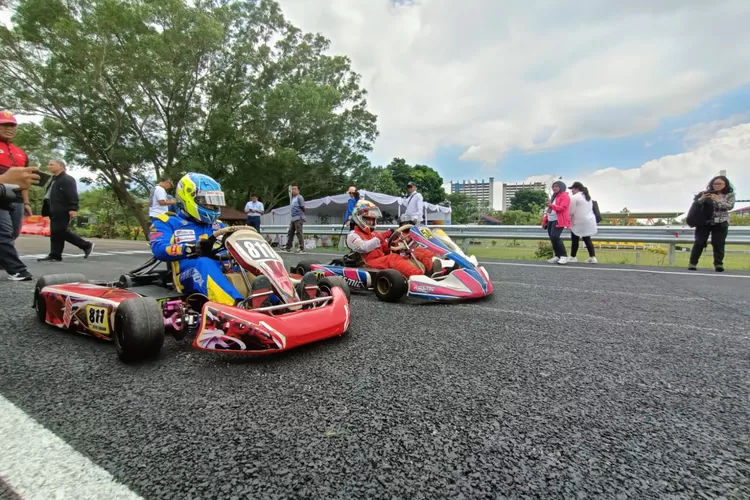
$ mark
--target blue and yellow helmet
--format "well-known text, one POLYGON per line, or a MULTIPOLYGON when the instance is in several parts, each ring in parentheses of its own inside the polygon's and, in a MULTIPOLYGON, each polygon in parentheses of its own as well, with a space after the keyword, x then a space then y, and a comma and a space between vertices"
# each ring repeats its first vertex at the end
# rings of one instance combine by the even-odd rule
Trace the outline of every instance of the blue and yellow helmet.
POLYGON ((225 198, 220 184, 212 178, 203 174, 191 172, 182 177, 176 185, 176 206, 178 213, 196 221, 208 224, 215 222, 220 217, 220 207, 225 205, 225 198))

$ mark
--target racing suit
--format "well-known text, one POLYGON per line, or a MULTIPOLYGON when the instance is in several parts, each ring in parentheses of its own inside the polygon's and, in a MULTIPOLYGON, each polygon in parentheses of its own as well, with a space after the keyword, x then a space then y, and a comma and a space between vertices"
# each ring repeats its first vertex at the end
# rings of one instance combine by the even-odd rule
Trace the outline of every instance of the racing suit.
MULTIPOLYGON (((425 275, 422 271, 408 259, 391 253, 388 244, 388 238, 393 234, 392 230, 381 232, 372 232, 368 235, 357 226, 347 235, 347 245, 356 252, 361 253, 366 264, 370 267, 377 269, 393 269, 398 271, 407 278, 414 275, 425 275)), ((434 255, 426 249, 416 248, 413 252, 415 257, 424 265, 428 273, 432 272, 434 255)))
POLYGON ((217 261, 205 256, 190 258, 186 251, 188 245, 197 244, 198 240, 207 239, 216 230, 226 226, 218 221, 212 224, 199 223, 185 218, 178 214, 169 212, 154 217, 149 237, 152 253, 157 259, 174 263, 175 286, 179 292, 198 293, 207 296, 210 301, 234 306, 238 299, 245 299, 224 275, 221 264, 217 261))

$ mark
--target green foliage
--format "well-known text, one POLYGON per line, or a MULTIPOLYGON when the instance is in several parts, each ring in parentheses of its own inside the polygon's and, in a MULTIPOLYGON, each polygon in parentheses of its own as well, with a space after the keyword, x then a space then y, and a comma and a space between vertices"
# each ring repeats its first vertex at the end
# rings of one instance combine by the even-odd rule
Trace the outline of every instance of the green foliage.
POLYGON ((544 207, 546 202, 549 198, 547 194, 542 190, 522 189, 515 194, 508 209, 510 211, 517 211, 528 212, 537 214, 544 207))
POLYGON ((730 225, 737 226, 750 226, 750 215, 740 216, 742 215, 733 212, 730 216, 730 225))
POLYGON ((476 223, 480 215, 478 211, 477 202, 476 198, 470 197, 462 193, 454 193, 446 196, 446 201, 450 203, 451 209, 451 224, 469 224, 476 223))
MULTIPOLYGON (((134 213, 118 200, 110 187, 92 189, 79 194, 79 216, 89 219, 88 235, 93 237, 114 239, 123 237, 131 239, 137 239, 145 233, 138 223, 134 213)), ((142 206, 144 209, 147 201, 141 201, 142 206)))
POLYGON ((359 188, 394 196, 407 196, 407 183, 413 181, 417 184, 417 188, 426 202, 437 204, 443 203, 447 199, 445 191, 442 186, 443 180, 437 171, 425 165, 409 165, 403 158, 395 158, 385 167, 363 166, 351 175, 351 183, 359 188))
POLYGON ((541 241, 538 243, 538 247, 535 253, 535 258, 542 260, 548 260, 554 256, 554 252, 551 243, 545 241, 541 241))
POLYGON ((46 117, 44 132, 59 142, 69 161, 96 171, 98 182, 108 185, 145 230, 150 223, 136 195, 151 188, 149 179, 167 173, 176 176, 191 170, 207 172, 225 185, 229 202, 239 206, 251 191, 258 193, 268 209, 286 200, 288 183, 297 182, 307 198, 345 188, 350 173, 368 164, 363 154, 370 150, 377 133, 375 116, 367 111, 366 94, 346 57, 325 55, 330 42, 319 35, 303 33, 285 20, 276 2, 270 0, 164 1, 131 0, 19 0, 16 4, 13 29, 0 27, 0 47, 4 54, 4 69, 0 74, 0 101, 16 112, 46 117))
POLYGON ((510 211, 502 212, 498 217, 503 225, 541 225, 541 214, 517 210, 508 210, 510 211))

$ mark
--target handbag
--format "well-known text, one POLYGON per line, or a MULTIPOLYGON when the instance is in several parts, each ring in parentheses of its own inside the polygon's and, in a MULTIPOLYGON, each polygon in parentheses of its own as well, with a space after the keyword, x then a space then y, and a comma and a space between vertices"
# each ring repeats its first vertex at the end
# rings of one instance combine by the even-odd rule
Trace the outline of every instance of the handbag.
POLYGON ((601 222, 602 218, 598 204, 597 200, 593 200, 592 204, 592 208, 595 218, 597 224, 601 222))

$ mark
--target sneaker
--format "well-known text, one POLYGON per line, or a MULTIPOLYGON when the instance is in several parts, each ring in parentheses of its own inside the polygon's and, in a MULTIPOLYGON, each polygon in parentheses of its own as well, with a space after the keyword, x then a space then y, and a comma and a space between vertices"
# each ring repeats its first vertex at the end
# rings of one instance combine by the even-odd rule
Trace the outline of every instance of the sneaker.
POLYGON ((301 250, 300 250, 297 252, 295 253, 300 254, 306 254, 307 252, 303 249, 301 250))
POLYGON ((318 294, 319 290, 317 282, 317 278, 314 272, 310 271, 303 275, 301 282, 297 286, 297 293, 301 300, 304 301, 316 298, 318 294))
POLYGON ((45 256, 47 257, 37 259, 37 262, 62 262, 62 259, 60 259, 54 258, 50 256, 45 256))
POLYGON ((569 262, 569 258, 567 257, 561 257, 557 263, 557 264, 562 265, 564 265, 568 263, 569 262))
POLYGON ((567 261, 569 263, 578 263, 578 261, 577 257, 569 257, 567 261))
POLYGON ((718 272, 724 272, 725 270, 723 266, 724 265, 716 265, 715 267, 715 271, 718 272))
POLYGON ((697 265, 693 264, 689 264, 688 269, 689 270, 693 271, 697 270, 697 265))
POLYGON ((85 251, 84 252, 84 258, 87 259, 93 251, 94 249, 95 244, 92 242, 91 241, 89 248, 85 251))
POLYGON ((556 264, 560 260, 559 257, 554 257, 550 259, 547 262, 552 264, 556 264))
POLYGON ((25 270, 18 273, 8 275, 8 280, 13 281, 31 281, 33 278, 32 274, 27 270, 25 270))
POLYGON ((256 278, 252 283, 251 288, 250 305, 252 309, 256 309, 271 306, 271 296, 273 292, 270 280, 266 276, 262 275, 256 278))
POLYGON ((591 258, 587 259, 586 263, 593 264, 597 264, 598 262, 597 258, 595 257, 589 257, 591 258))

